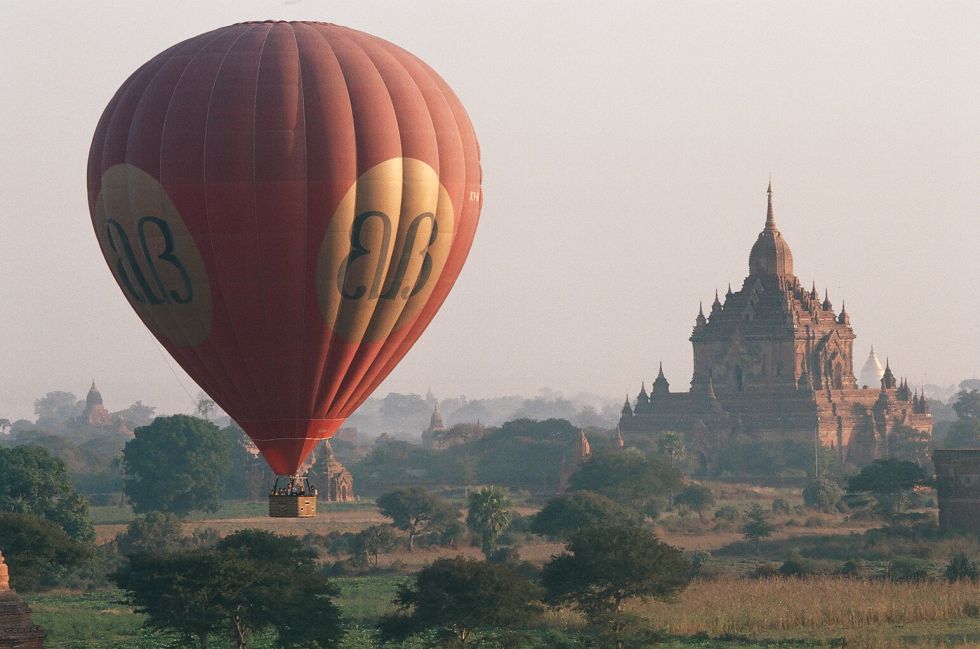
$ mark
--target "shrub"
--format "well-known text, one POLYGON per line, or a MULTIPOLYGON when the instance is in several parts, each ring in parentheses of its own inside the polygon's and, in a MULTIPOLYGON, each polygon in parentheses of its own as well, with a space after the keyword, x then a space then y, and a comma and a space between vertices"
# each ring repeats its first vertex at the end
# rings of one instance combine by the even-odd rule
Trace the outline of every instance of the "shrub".
POLYGON ((518 564, 520 561, 520 555, 517 547, 509 546, 503 546, 494 549, 487 558, 489 562, 504 564, 518 564))
POLYGON ((892 560, 889 565, 888 573, 889 579, 893 581, 912 582, 928 581, 931 576, 931 570, 932 566, 931 562, 910 557, 899 557, 892 560))
POLYGON ((855 558, 845 562, 838 571, 838 573, 844 576, 861 579, 867 578, 869 573, 867 563, 862 558, 855 558))
POLYGON ((791 513, 791 508, 788 502, 781 498, 775 498, 772 503, 772 509, 773 513, 780 514, 787 514, 787 515, 791 513))
POLYGON ((980 575, 980 571, 976 562, 971 561, 965 552, 958 552, 951 557, 945 569, 945 573, 946 577, 949 582, 966 581, 976 581, 980 575))
POLYGON ((690 573, 691 577, 701 576, 704 567, 711 558, 711 552, 704 550, 696 550, 690 557, 691 568, 690 573))
POLYGON ((804 558, 798 549, 793 549, 790 553, 786 561, 779 567, 779 572, 782 576, 803 578, 811 575, 815 572, 811 562, 804 558))
POLYGON ((720 508, 715 512, 714 517, 716 519, 727 521, 734 521, 738 519, 740 515, 740 511, 735 506, 727 505, 720 508))
POLYGON ((749 573, 748 577, 755 579, 771 579, 780 576, 780 566, 773 563, 761 563, 749 573))
POLYGON ((843 493, 836 483, 826 479, 816 479, 807 483, 802 492, 805 507, 807 507, 829 513, 833 511, 837 506, 843 493))

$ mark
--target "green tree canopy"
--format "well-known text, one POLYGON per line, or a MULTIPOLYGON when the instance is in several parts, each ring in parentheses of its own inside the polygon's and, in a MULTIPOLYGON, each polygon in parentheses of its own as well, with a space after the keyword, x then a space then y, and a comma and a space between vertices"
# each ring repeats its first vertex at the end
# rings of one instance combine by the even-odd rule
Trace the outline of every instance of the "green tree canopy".
POLYGON ((745 513, 746 521, 741 529, 746 539, 754 543, 757 553, 759 552, 761 540, 772 535, 776 528, 769 520, 769 515, 765 508, 755 502, 745 513))
POLYGON ((638 518, 638 513, 602 495, 589 491, 573 491, 551 499, 532 519, 530 529, 533 533, 548 536, 566 537, 573 532, 589 527, 611 527, 638 518))
POLYGON ((458 519, 458 511, 445 500, 430 494, 425 490, 417 487, 407 487, 388 492, 379 497, 376 502, 382 515, 391 518, 395 527, 407 532, 409 536, 409 551, 413 550, 415 537, 440 531, 458 519))
POLYGON ((376 443, 368 455, 349 466, 359 483, 358 491, 364 493, 380 493, 395 487, 426 484, 464 484, 471 481, 472 473, 461 459, 451 452, 434 450, 400 440, 388 440, 376 443))
POLYGON ((394 601, 399 610, 397 614, 386 616, 381 625, 383 634, 390 638, 403 638, 433 628, 465 648, 478 629, 514 628, 528 623, 540 613, 539 592, 528 579, 508 565, 457 557, 452 559, 439 559, 418 573, 411 584, 401 586, 394 601))
POLYGON ((542 583, 546 591, 546 602, 574 605, 594 621, 609 613, 619 613, 625 600, 632 598, 649 599, 669 598, 687 586, 689 565, 680 550, 661 541, 648 529, 634 525, 620 525, 612 527, 595 527, 582 529, 570 536, 566 545, 566 551, 545 564, 542 575, 542 583))
POLYGON ((136 429, 134 438, 124 448, 125 478, 125 492, 132 502, 135 512, 168 511, 183 515, 195 510, 214 511, 218 509, 229 467, 230 455, 228 440, 214 424, 184 414, 166 417, 158 417, 150 425, 136 429))
POLYGON ((980 391, 975 389, 969 390, 963 389, 957 395, 957 400, 952 404, 958 419, 952 423, 943 443, 945 448, 980 448, 980 391))
POLYGON ((647 511, 652 504, 667 493, 669 489, 676 489, 682 484, 680 472, 662 458, 647 458, 639 450, 633 448, 612 451, 594 457, 570 477, 570 491, 585 490, 595 492, 640 511, 647 511))
POLYGON ((229 469, 224 485, 223 496, 228 499, 242 499, 249 500, 264 497, 275 476, 260 455, 255 455, 248 450, 251 444, 245 432, 237 424, 233 423, 221 430, 227 441, 229 452, 229 469))
POLYGON ((835 482, 822 478, 809 481, 805 486, 802 493, 804 504, 807 507, 825 512, 829 512, 833 511, 841 497, 842 491, 839 486, 835 482))
POLYGON ((41 447, 26 445, 10 448, 0 448, 0 511, 31 514, 45 519, 61 527, 71 539, 90 544, 94 539, 94 529, 90 521, 87 502, 76 492, 63 462, 41 447))
POLYGON ((703 512, 714 504, 715 499, 710 489, 706 486, 695 483, 691 483, 679 492, 674 498, 674 505, 685 507, 698 513, 700 519, 703 520, 703 512))
POLYGON ((959 419, 964 420, 980 420, 980 390, 975 389, 963 389, 958 392, 956 401, 953 403, 953 407, 959 419))
POLYGON ((379 555, 390 550, 394 547, 396 537, 390 525, 372 525, 362 530, 354 537, 351 550, 357 565, 366 565, 370 563, 376 569, 379 564, 379 555))
POLYGON ((140 554, 132 556, 127 564, 112 577, 139 611, 147 615, 146 624, 152 628, 179 634, 187 645, 205 649, 214 637, 230 638, 238 649, 246 649, 255 633, 273 629, 279 647, 301 649, 336 647, 342 634, 339 611, 332 601, 339 592, 314 565, 315 551, 304 546, 299 539, 258 530, 243 530, 224 538, 215 548, 170 554, 140 554))
POLYGON ((931 440, 931 434, 903 424, 896 424, 888 437, 888 448, 889 456, 901 460, 910 461, 921 465, 929 461, 928 451, 931 440))
POLYGON ((496 542, 500 535, 510 524, 512 519, 511 502, 506 490, 498 487, 490 486, 469 494, 468 511, 466 522, 468 528, 481 538, 481 548, 486 558, 489 558, 496 546, 496 542))
POLYGON ((61 432, 71 419, 80 415, 84 409, 84 402, 80 401, 73 393, 61 391, 48 392, 44 397, 35 400, 34 404, 37 426, 50 432, 61 432))
POLYGON ((850 478, 847 484, 848 493, 870 492, 875 498, 884 512, 890 515, 901 511, 903 501, 907 499, 913 488, 925 482, 927 477, 923 469, 913 462, 889 458, 874 461, 862 469, 859 474, 850 478))
POLYGON ((180 548, 182 536, 182 524, 179 518, 175 514, 168 512, 148 512, 145 516, 136 518, 127 525, 126 531, 117 535, 116 544, 120 553, 127 556, 138 554, 161 554, 172 553, 180 548))
POLYGON ((9 567, 12 588, 22 592, 30 592, 46 585, 50 586, 67 569, 83 564, 92 554, 92 546, 75 541, 57 524, 32 514, 22 513, 0 512, 0 548, 9 567))

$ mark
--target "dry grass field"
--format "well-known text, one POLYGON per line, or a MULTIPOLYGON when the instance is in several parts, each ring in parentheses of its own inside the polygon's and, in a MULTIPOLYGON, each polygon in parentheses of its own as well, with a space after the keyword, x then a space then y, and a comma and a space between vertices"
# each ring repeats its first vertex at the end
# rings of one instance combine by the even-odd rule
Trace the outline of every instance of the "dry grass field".
POLYGON ((980 587, 970 582, 929 581, 908 583, 838 577, 784 578, 753 580, 728 577, 710 581, 695 580, 680 596, 676 602, 634 602, 632 612, 652 620, 670 632, 685 635, 705 631, 712 635, 797 631, 830 628, 878 628, 882 626, 916 622, 941 622, 966 618, 980 618, 980 587))
MULTIPOLYGON (((980 586, 965 582, 950 584, 944 581, 905 583, 826 577, 753 580, 729 577, 710 581, 695 580, 675 601, 633 601, 627 605, 627 611, 641 618, 650 626, 674 636, 740 637, 763 643, 774 643, 802 638, 851 647, 893 648, 915 646, 980 647, 980 586)), ((573 631, 584 624, 582 617, 573 611, 561 610, 548 613, 547 625, 573 631)))

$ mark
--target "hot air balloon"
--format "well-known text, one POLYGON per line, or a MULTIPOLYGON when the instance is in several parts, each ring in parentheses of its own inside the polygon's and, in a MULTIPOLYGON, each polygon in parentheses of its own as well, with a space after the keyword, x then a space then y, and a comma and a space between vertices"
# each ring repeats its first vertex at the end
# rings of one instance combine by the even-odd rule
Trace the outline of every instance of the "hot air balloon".
POLYGON ((466 112, 448 85, 420 59, 387 41, 356 30, 325 23, 268 21, 235 24, 193 37, 160 53, 133 73, 111 99, 95 131, 88 161, 88 195, 93 226, 108 266, 126 298, 150 331, 198 384, 245 430, 278 476, 294 476, 318 441, 329 438, 390 372, 423 332, 451 290, 471 246, 482 202, 478 143, 466 112))

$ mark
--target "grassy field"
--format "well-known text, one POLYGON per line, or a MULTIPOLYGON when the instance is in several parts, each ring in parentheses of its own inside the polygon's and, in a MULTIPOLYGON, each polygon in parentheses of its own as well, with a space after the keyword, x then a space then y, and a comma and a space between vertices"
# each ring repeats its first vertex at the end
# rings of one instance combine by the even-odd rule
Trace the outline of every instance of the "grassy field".
MULTIPOLYGON (((980 589, 974 584, 949 584, 939 581, 909 584, 819 577, 802 580, 794 579, 748 580, 734 578, 695 582, 673 602, 632 602, 627 610, 643 619, 649 627, 664 633, 659 646, 822 646, 875 647, 980 646, 980 589)), ((88 593, 50 593, 28 597, 36 621, 49 632, 47 646, 51 649, 155 649, 170 646, 174 638, 150 634, 141 628, 142 617, 128 608, 119 591, 107 590, 88 593)), ((372 627, 380 616, 393 611, 392 599, 403 576, 372 576, 336 578, 341 593, 338 602, 350 630, 343 649, 373 649, 379 646, 372 627)), ((572 611, 550 612, 516 649, 535 647, 583 647, 585 633, 581 617, 572 611)), ((271 647, 272 638, 256 638, 255 649, 271 647)))
MULTIPOLYGON (((675 510, 658 517, 656 531, 663 540, 688 551, 710 550, 709 571, 716 579, 697 580, 673 602, 633 602, 628 609, 659 637, 642 647, 799 647, 824 646, 873 647, 980 646, 980 589, 975 585, 952 585, 936 580, 915 584, 821 576, 804 579, 745 579, 762 563, 777 565, 793 550, 799 550, 832 573, 846 557, 864 556, 871 574, 883 574, 891 556, 929 556, 937 566, 955 549, 976 556, 980 544, 962 539, 874 538, 865 533, 878 522, 801 510, 798 490, 717 483, 711 485, 719 499, 714 508, 727 504, 741 510, 756 502, 768 508, 777 497, 788 502, 793 511, 773 516, 780 529, 762 544, 761 554, 743 540, 740 520, 726 521, 675 510)), ((176 645, 173 638, 150 634, 141 627, 142 617, 131 610, 115 589, 82 593, 56 592, 29 597, 36 621, 49 631, 48 649, 154 649, 176 645)), ((399 549, 379 557, 385 575, 336 577, 341 593, 338 602, 349 630, 340 649, 379 649, 381 645, 373 628, 379 617, 391 611, 398 584, 439 557, 460 555, 482 557, 477 547, 399 549)), ((357 531, 385 521, 371 501, 326 507, 311 519, 269 519, 265 503, 227 503, 217 512, 192 516, 184 520, 184 534, 211 528, 222 536, 243 528, 258 528, 297 536, 357 531)), ((601 649, 603 642, 590 639, 580 616, 571 611, 552 611, 520 640, 484 642, 484 649, 601 649)), ((100 543, 114 538, 135 516, 129 507, 95 507, 90 510, 100 543)), ((560 543, 518 535, 520 558, 541 565, 564 548, 560 543)), ((273 638, 255 638, 253 649, 272 649, 273 638)), ((399 644, 406 649, 422 649, 422 641, 399 644)), ((519 512, 526 517, 535 510, 524 507, 519 512)), ((338 557, 323 555, 328 564, 338 557)))

